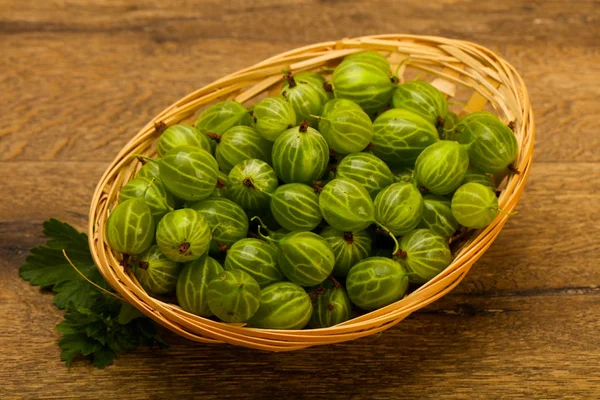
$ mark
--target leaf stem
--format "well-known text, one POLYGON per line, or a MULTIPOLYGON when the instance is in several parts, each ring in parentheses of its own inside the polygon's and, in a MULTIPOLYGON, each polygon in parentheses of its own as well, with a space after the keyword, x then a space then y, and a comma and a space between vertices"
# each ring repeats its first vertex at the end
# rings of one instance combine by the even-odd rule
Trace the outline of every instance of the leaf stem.
POLYGON ((67 261, 76 272, 89 283, 93 286, 102 291, 124 302, 126 301, 123 298, 118 295, 103 288, 86 277, 73 263, 68 256, 65 250, 66 249, 62 249, 63 256, 65 257, 67 261))

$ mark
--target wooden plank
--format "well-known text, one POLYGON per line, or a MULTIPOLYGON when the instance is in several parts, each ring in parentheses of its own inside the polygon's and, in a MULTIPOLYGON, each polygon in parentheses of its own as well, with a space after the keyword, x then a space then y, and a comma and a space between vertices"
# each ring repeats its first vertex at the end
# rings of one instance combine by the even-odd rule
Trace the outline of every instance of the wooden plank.
POLYGON ((138 399, 159 398, 237 398, 247 396, 281 398, 408 398, 488 399, 493 398, 594 398, 600 389, 598 341, 600 290, 585 294, 567 292, 551 296, 543 293, 499 297, 450 295, 432 306, 413 315, 382 335, 343 344, 291 353, 275 354, 222 345, 200 345, 166 334, 171 347, 162 351, 141 351, 120 357, 114 366, 100 372, 81 362, 76 362, 71 370, 67 370, 59 359, 58 334, 52 328, 60 319, 60 312, 50 306, 51 296, 41 296, 38 291, 12 275, 4 280, 1 310, 5 316, 6 328, 0 336, 0 344, 3 349, 3 399, 22 398, 48 399, 53 398, 93 399, 107 393, 116 398, 138 399))
MULTIPOLYGON (((248 66, 278 52, 288 49, 291 44, 247 43, 239 40, 215 39, 197 42, 154 43, 142 34, 127 32, 117 36, 73 33, 51 34, 44 42, 47 50, 40 51, 41 34, 18 34, 0 42, 0 50, 12 57, 0 59, 0 67, 5 73, 0 79, 4 89, 0 102, 5 118, 13 123, 0 126, 0 160, 86 160, 111 160, 128 140, 155 115, 188 93, 225 75, 248 66), (88 47, 86 53, 73 50, 88 47)), ((499 46, 500 51, 519 69, 529 88, 537 123, 536 161, 600 161, 600 135, 593 134, 596 130, 595 112, 598 95, 597 85, 591 85, 597 75, 592 69, 573 72, 572 65, 597 65, 598 49, 585 47, 572 47, 561 49, 559 58, 556 48, 522 45, 499 46)))

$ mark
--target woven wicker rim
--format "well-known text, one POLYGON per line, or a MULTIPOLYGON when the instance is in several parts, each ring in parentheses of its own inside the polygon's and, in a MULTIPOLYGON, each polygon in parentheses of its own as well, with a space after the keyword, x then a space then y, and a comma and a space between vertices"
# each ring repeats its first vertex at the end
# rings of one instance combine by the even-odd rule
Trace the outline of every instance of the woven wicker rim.
POLYGON ((139 163, 130 155, 136 153, 155 155, 156 125, 162 122, 168 126, 191 119, 200 109, 215 101, 230 99, 245 103, 264 93, 271 95, 277 92, 283 79, 282 70, 295 72, 335 66, 345 55, 364 50, 376 50, 389 57, 393 70, 400 65, 399 76, 407 69, 416 69, 435 77, 430 83, 452 98, 458 89, 468 89, 472 94, 461 114, 479 111, 488 103, 506 123, 512 122, 518 141, 520 151, 516 166, 520 173, 509 176, 499 198, 499 207, 508 212, 514 211, 523 190, 531 165, 535 131, 534 118, 526 88, 521 78, 511 65, 488 49, 473 43, 439 37, 390 34, 319 43, 295 49, 275 56, 218 80, 188 95, 167 108, 142 128, 120 152, 103 175, 95 191, 91 205, 88 231, 90 248, 96 265, 109 283, 123 298, 161 325, 190 340, 208 343, 226 343, 270 351, 286 351, 302 349, 310 346, 337 343, 372 335, 390 328, 415 311, 442 297, 456 287, 473 265, 492 243, 508 219, 508 215, 502 213, 486 228, 482 230, 466 245, 461 248, 450 266, 436 277, 398 302, 330 328, 297 331, 257 329, 214 321, 187 313, 177 306, 149 296, 141 287, 133 275, 125 271, 104 240, 104 231, 109 209, 116 203, 119 190, 139 170, 139 163))

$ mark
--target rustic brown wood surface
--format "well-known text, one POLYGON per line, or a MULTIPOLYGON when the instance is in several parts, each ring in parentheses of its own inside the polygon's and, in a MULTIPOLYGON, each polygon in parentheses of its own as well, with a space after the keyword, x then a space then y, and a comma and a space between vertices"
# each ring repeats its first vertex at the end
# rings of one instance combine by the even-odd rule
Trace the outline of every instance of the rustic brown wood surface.
POLYGON ((498 399, 537 398, 600 399, 600 130, 598 124, 600 89, 600 6, 597 1, 386 1, 168 1, 44 1, 0 0, 0 70, 2 123, 0 133, 0 399, 101 398, 121 399, 232 398, 399 398, 498 399), (21 280, 16 272, 32 246, 42 243, 41 223, 51 216, 85 228, 91 194, 105 167, 127 140, 156 113, 194 89, 279 52, 310 43, 345 37, 392 32, 439 35, 476 41, 504 55, 520 71, 529 88, 537 122, 535 160, 530 179, 517 211, 494 244, 454 292, 379 336, 339 345, 283 354, 271 354, 229 346, 194 344, 166 332, 169 350, 141 351, 123 356, 102 372, 80 361, 68 370, 60 360, 55 327, 62 315, 51 303, 51 297, 21 280))

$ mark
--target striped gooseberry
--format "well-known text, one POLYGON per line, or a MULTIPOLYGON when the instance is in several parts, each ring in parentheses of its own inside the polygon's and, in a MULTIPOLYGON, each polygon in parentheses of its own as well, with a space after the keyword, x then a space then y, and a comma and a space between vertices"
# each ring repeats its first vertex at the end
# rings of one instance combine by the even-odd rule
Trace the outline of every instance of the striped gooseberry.
POLYGON ((215 158, 221 170, 228 172, 236 165, 245 160, 250 159, 259 159, 271 164, 271 159, 272 143, 264 138, 253 128, 246 126, 234 126, 226 131, 219 139, 216 149, 215 158))
POLYGON ((346 282, 346 289, 349 297, 353 304, 364 310, 374 310, 391 304, 401 299, 405 294, 409 284, 408 275, 404 268, 398 263, 389 258, 381 257, 369 257, 359 262, 349 271, 346 282))
POLYGON ((420 222, 418 226, 419 228, 428 229, 443 237, 449 238, 455 233, 459 226, 458 222, 452 213, 451 204, 451 200, 445 197, 430 194, 424 195, 424 201, 423 214, 420 222))
POLYGON ((206 293, 206 297, 210 311, 220 319, 225 322, 234 323, 245 322, 253 316, 259 307, 261 293, 261 289, 255 279, 245 272, 240 270, 223 271, 208 284, 206 293))
POLYGON ((209 223, 200 212, 187 208, 168 212, 160 221, 156 230, 156 241, 162 253, 170 259, 177 262, 185 262, 194 260, 199 258, 208 250, 211 240, 211 233, 209 223))
POLYGON ((128 182, 120 191, 118 199, 119 203, 132 198, 139 198, 143 199, 150 209, 156 224, 168 212, 172 210, 175 206, 175 202, 173 196, 166 189, 160 180, 154 178, 136 177, 128 182))
POLYGON ((374 201, 374 214, 375 220, 388 229, 393 235, 398 236, 404 235, 414 229, 420 222, 423 212, 423 198, 419 190, 415 185, 405 182, 398 182, 390 185, 383 189, 377 196, 374 201))
POLYGON ((278 254, 277 247, 272 244, 256 238, 245 238, 234 243, 227 253, 224 265, 226 270, 243 270, 254 278, 258 283, 260 287, 264 287, 276 282, 283 280, 283 275, 277 263, 277 258, 278 254))
POLYGON ((267 237, 264 238, 276 245, 278 249, 278 255, 277 262, 284 275, 291 281, 301 286, 311 286, 316 285, 324 281, 332 272, 335 262, 335 257, 331 248, 327 242, 320 236, 312 232, 302 231, 292 231, 277 241, 267 237))
POLYGON ((397 78, 392 76, 391 71, 382 69, 383 65, 372 63, 370 59, 355 56, 343 61, 335 68, 332 80, 336 97, 352 100, 361 106, 365 112, 370 113, 378 110, 387 104, 390 100, 394 89, 397 84, 397 78))
POLYGON ((215 257, 223 256, 228 250, 232 244, 247 236, 249 225, 248 219, 243 209, 238 205, 229 199, 218 197, 208 198, 192 205, 190 208, 201 213, 208 222, 212 233, 212 238, 209 249, 210 254, 215 257))
POLYGON ((364 230, 352 232, 350 231, 345 232, 337 230, 327 225, 319 234, 330 246, 334 254, 335 260, 335 264, 332 273, 332 275, 338 278, 345 278, 352 267, 361 260, 370 256, 371 252, 372 240, 370 235, 364 230))
POLYGON ((515 160, 518 154, 518 143, 515 135, 509 127, 503 123, 493 114, 486 112, 477 112, 464 117, 456 127, 453 139, 458 141, 459 143, 468 144, 469 158, 471 165, 485 173, 497 173, 509 167, 515 160))
POLYGON ((369 193, 373 199, 381 190, 394 182, 394 177, 390 169, 384 161, 372 154, 366 153, 353 153, 344 157, 337 166, 337 177, 353 179, 362 185, 369 193))
POLYGON ((420 115, 433 125, 438 126, 443 124, 448 114, 448 105, 445 96, 436 88, 427 82, 415 80, 398 85, 395 89, 392 98, 392 104, 394 108, 410 110, 420 115))
POLYGON ((152 243, 154 236, 155 223, 150 209, 143 199, 139 198, 133 198, 119 203, 109 215, 106 226, 106 241, 112 249, 120 253, 131 255, 139 254, 146 250, 152 243))
POLYGON ((417 229, 402 237, 399 244, 400 249, 394 254, 394 261, 403 266, 409 273, 409 280, 414 283, 425 283, 437 275, 450 264, 452 257, 447 238, 443 237, 428 229, 417 229))
POLYGON ((451 205, 452 213, 458 222, 462 225, 468 228, 479 229, 483 228, 490 224, 496 217, 499 211, 498 204, 498 199, 492 189, 481 184, 471 182, 463 185, 457 189, 453 196, 451 205))
POLYGON ((198 147, 203 149, 212 154, 212 148, 210 140, 197 129, 192 126, 179 124, 168 127, 160 136, 158 140, 157 149, 158 156, 162 157, 169 151, 174 148, 182 146, 187 146, 198 147))
POLYGON ((352 311, 352 305, 344 288, 337 281, 327 280, 320 285, 307 289, 312 301, 313 310, 311 318, 308 325, 311 328, 327 328, 344 322, 350 319, 352 311))
POLYGON ((438 195, 443 195, 451 193, 460 186, 469 165, 469 159, 467 147, 456 142, 452 141, 441 140, 426 148, 419 156, 415 164, 415 177, 419 185, 422 185, 432 193, 438 195))
POLYGON ((318 196, 313 188, 307 185, 300 183, 292 183, 279 186, 272 195, 270 202, 270 209, 272 214, 278 223, 284 228, 290 231, 299 230, 310 231, 317 227, 322 221, 322 217, 320 209, 318 196))
POLYGON ((296 284, 291 282, 278 282, 265 287, 261 292, 259 308, 252 318, 248 321, 248 325, 255 328, 295 330, 304 328, 310 320, 313 310, 310 298, 303 288, 296 284))
POLYGON ((160 178, 169 191, 179 198, 188 201, 198 201, 210 196, 216 185, 218 177, 218 166, 216 161, 212 155, 205 150, 199 148, 188 146, 182 146, 173 149, 166 153, 163 158, 159 161, 160 174, 160 178))
POLYGON ((209 317, 213 315, 208 306, 206 295, 208 289, 208 285, 214 278, 218 276, 224 271, 222 266, 214 259, 206 255, 197 259, 186 263, 179 275, 176 285, 176 291, 177 301, 183 310, 203 317, 209 317))
POLYGON ((253 109, 254 126, 257 132, 265 139, 273 142, 285 131, 296 125, 296 114, 291 104, 282 97, 267 97, 256 104, 253 109))
POLYGON ((244 161, 232 168, 228 176, 227 188, 230 199, 246 210, 261 210, 268 207, 271 195, 278 186, 278 182, 277 177, 272 167, 264 161, 256 159, 250 159, 244 161))
POLYGON ((418 157, 426 148, 439 140, 439 136, 435 126, 420 115, 410 110, 398 109, 390 109, 377 117, 373 124, 372 150, 373 154, 385 161, 389 164, 395 166, 413 167, 418 157))
POLYGON ((279 136, 273 145, 272 156, 273 167, 278 177, 286 183, 302 183, 310 185, 321 177, 326 171, 329 158, 329 149, 326 141, 318 131, 309 127, 305 120, 299 126, 288 130, 279 136))
MULTIPOLYGON (((353 106, 342 107, 336 106, 327 108, 327 112, 318 118, 319 122, 318 127, 320 132, 327 142, 330 149, 341 154, 347 154, 361 151, 367 147, 370 142, 373 135, 373 130, 372 123, 369 117, 357 104, 353 106)), ((330 101, 338 103, 340 99, 335 99, 330 101)))
POLYGON ((289 102, 293 109, 296 116, 296 124, 300 124, 304 119, 312 126, 317 126, 317 119, 313 116, 320 116, 324 105, 329 97, 324 88, 316 85, 313 80, 298 79, 290 73, 286 73, 284 83, 280 93, 285 100, 289 102))
POLYGON ((231 127, 239 125, 250 125, 252 121, 249 111, 240 103, 233 101, 222 101, 214 104, 205 109, 200 115, 196 121, 194 126, 203 134, 210 138, 212 147, 216 147, 216 139, 231 127))
POLYGON ((157 245, 153 245, 135 259, 133 266, 134 273, 139 283, 148 293, 156 295, 166 294, 172 292, 175 288, 179 274, 182 268, 181 264, 171 260, 162 253, 157 245))

